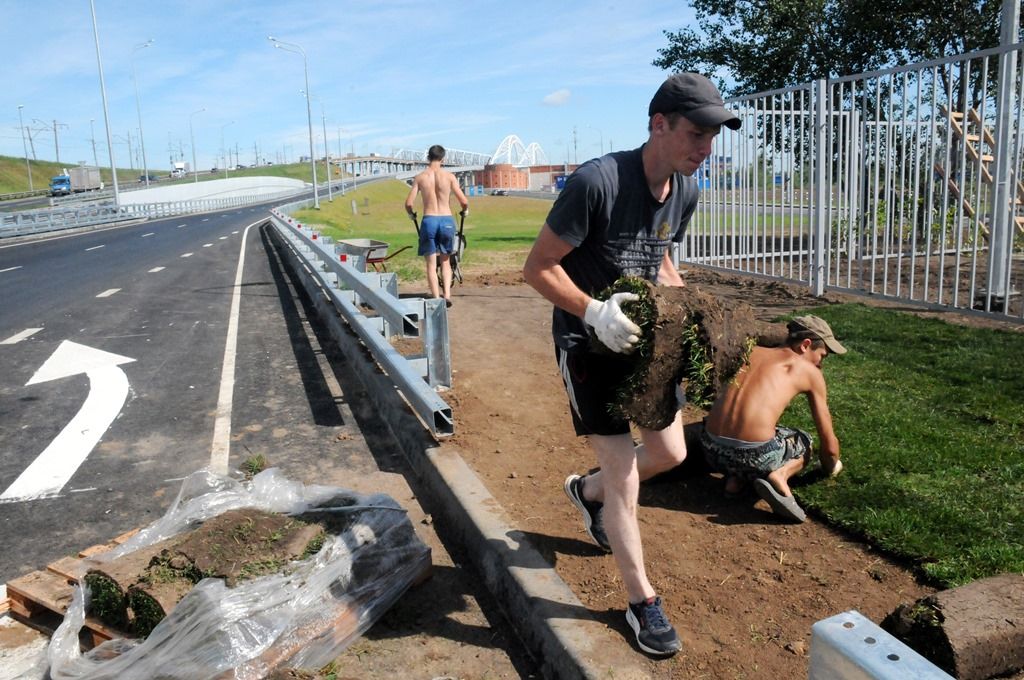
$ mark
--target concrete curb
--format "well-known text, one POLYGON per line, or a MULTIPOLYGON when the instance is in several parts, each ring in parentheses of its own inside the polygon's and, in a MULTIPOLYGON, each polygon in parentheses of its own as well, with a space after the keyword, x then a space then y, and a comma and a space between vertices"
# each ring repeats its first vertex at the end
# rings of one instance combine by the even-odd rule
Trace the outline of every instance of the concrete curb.
POLYGON ((505 511, 456 451, 439 448, 388 377, 380 369, 339 314, 307 264, 271 228, 270 233, 282 257, 297 278, 355 374, 366 387, 372 401, 416 474, 428 489, 430 505, 456 537, 531 654, 535 657, 547 678, 644 678, 649 676, 636 652, 624 657, 625 641, 596 620, 539 552, 507 520, 505 511))

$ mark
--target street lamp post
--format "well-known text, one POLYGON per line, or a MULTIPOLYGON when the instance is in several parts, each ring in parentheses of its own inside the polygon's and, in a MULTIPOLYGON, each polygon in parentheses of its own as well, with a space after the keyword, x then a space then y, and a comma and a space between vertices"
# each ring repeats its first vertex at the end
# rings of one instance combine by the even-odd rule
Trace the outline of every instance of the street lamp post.
POLYGON ((229 162, 227 159, 227 152, 224 143, 224 130, 227 126, 235 123, 235 121, 231 121, 226 123, 221 126, 221 151, 224 162, 224 175, 225 179, 228 179, 228 167, 229 162))
POLYGON ((28 175, 29 191, 33 191, 33 183, 30 163, 28 156, 28 151, 25 136, 25 130, 23 122, 22 110, 25 106, 19 104, 18 107, 20 130, 23 143, 23 152, 25 156, 26 166, 28 175))
MULTIPOLYGON (((329 158, 329 148, 326 127, 326 121, 325 106, 322 98, 312 95, 314 97, 321 103, 323 131, 325 150, 325 167, 327 175, 328 198, 329 202, 333 202, 331 182, 331 178, 329 158)), ((308 97, 307 93, 302 93, 308 97)))
POLYGON ((198 183, 198 177, 196 159, 196 152, 193 127, 193 116, 198 113, 205 112, 205 107, 193 112, 189 116, 189 124, 193 161, 193 167, 194 183, 198 183))
MULTIPOLYGON (((314 201, 314 209, 320 209, 317 182, 312 123, 310 99, 307 95, 307 117, 309 138, 310 158, 312 177, 314 201)), ((278 40, 272 36, 268 36, 268 40, 272 42, 275 48, 299 54, 302 56, 304 64, 305 86, 305 92, 309 94, 308 75, 308 62, 305 51, 299 45, 278 40)))
POLYGON ((142 157, 144 176, 146 186, 148 187, 150 183, 144 141, 139 93, 134 61, 134 53, 148 47, 153 44, 154 40, 149 38, 145 43, 138 45, 133 49, 130 57, 132 72, 132 77, 135 87, 135 94, 140 135, 140 142, 142 157))
POLYGON ((110 129, 108 109, 103 74, 98 29, 95 10, 95 4, 94 0, 90 0, 90 7, 94 32, 94 39, 96 48, 101 94, 108 147, 108 153, 111 166, 112 179, 114 190, 114 203, 116 209, 120 210, 119 193, 119 187, 117 175, 116 164, 110 129))

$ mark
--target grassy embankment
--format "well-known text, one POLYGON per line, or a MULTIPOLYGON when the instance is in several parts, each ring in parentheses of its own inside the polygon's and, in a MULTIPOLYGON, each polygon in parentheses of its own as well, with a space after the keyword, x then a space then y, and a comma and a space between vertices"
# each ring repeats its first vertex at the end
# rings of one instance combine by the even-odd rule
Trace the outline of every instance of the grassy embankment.
MULTIPOLYGON (((28 170, 24 158, 0 156, 0 194, 24 192, 29 190, 28 170)), ((310 182, 312 173, 309 163, 295 163, 293 164, 266 166, 228 171, 228 177, 268 176, 292 178, 310 182)), ((32 185, 34 190, 48 189, 50 178, 78 164, 76 163, 58 163, 51 161, 31 161, 32 185)), ((118 168, 118 181, 120 186, 138 186, 138 179, 143 173, 141 169, 118 168)), ((186 178, 175 180, 169 180, 169 169, 150 168, 149 172, 157 177, 157 186, 195 181, 191 175, 186 178)), ((200 182, 224 178, 223 170, 217 173, 210 174, 207 169, 202 169, 198 178, 200 182)), ((112 184, 110 168, 101 167, 101 179, 108 186, 112 184)), ((318 180, 323 181, 325 168, 320 163, 317 168, 318 180)), ((341 175, 335 175, 335 181, 339 179, 341 175)))
MULTIPOLYGON (((302 210, 295 215, 301 222, 321 225, 322 233, 336 239, 365 238, 389 242, 388 254, 392 254, 406 246, 411 246, 387 262, 388 271, 397 272, 401 282, 422 281, 425 277, 424 260, 416 255, 417 236, 412 221, 407 217, 404 202, 409 190, 408 185, 397 180, 385 180, 364 185, 341 196, 335 193, 333 202, 328 202, 325 191, 320 194, 321 210, 302 210), (352 204, 353 200, 357 206, 354 215, 352 204)), ((550 201, 510 196, 470 196, 470 215, 465 219, 464 232, 467 243, 462 269, 467 270, 483 266, 521 265, 551 206, 550 201)), ((452 200, 453 210, 458 211, 458 204, 452 200)), ((417 198, 417 213, 422 212, 417 198)))
MULTIPOLYGON (((847 467, 837 480, 795 484, 798 498, 828 520, 913 563, 936 584, 951 586, 1000 572, 1024 572, 1024 366, 1012 359, 1024 356, 1024 334, 965 327, 885 309, 843 304, 811 310, 828 321, 852 351, 825 361, 831 406, 847 467)), ((466 267, 520 266, 551 203, 523 197, 471 197, 471 213, 466 222, 466 267)), ((415 243, 415 232, 403 209, 407 186, 397 181, 376 183, 299 214, 300 220, 323 225, 323 233, 338 238, 370 238, 389 242, 390 252, 415 243), (357 202, 358 214, 352 215, 351 200, 357 202)), ((404 281, 423 278, 422 264, 412 247, 387 264, 404 281)), ((783 418, 783 423, 815 431, 804 399, 797 399, 783 418)))

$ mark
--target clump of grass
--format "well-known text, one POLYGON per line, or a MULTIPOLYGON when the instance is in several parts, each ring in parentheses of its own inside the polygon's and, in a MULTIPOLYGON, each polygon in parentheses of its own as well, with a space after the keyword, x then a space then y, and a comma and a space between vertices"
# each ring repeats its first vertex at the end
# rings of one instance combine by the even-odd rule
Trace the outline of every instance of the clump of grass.
POLYGON ((268 467, 268 461, 263 454, 259 454, 248 457, 241 465, 240 469, 244 474, 246 479, 250 479, 264 470, 268 467))
POLYGON ((90 591, 90 596, 87 613, 92 616, 109 625, 124 630, 128 624, 127 602, 124 591, 116 581, 105 574, 93 571, 86 574, 84 580, 90 591))

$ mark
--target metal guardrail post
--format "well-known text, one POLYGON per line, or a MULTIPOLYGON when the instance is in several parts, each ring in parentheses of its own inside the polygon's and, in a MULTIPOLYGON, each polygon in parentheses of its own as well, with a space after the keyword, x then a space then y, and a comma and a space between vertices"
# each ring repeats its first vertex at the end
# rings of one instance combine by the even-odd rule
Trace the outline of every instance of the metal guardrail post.
POLYGON ((397 297, 397 281, 395 275, 357 271, 358 259, 348 254, 344 263, 335 254, 329 238, 325 243, 307 227, 303 227, 285 214, 282 207, 272 210, 272 233, 277 234, 299 263, 306 265, 295 268, 303 278, 315 278, 320 288, 327 292, 343 318, 366 346, 412 407, 435 435, 446 436, 455 432, 451 409, 434 391, 433 387, 451 384, 451 368, 446 309, 442 300, 402 300, 397 297), (391 326, 410 337, 423 337, 424 356, 404 357, 389 342, 391 326), (366 317, 360 308, 361 303, 370 306, 380 316, 366 317))

